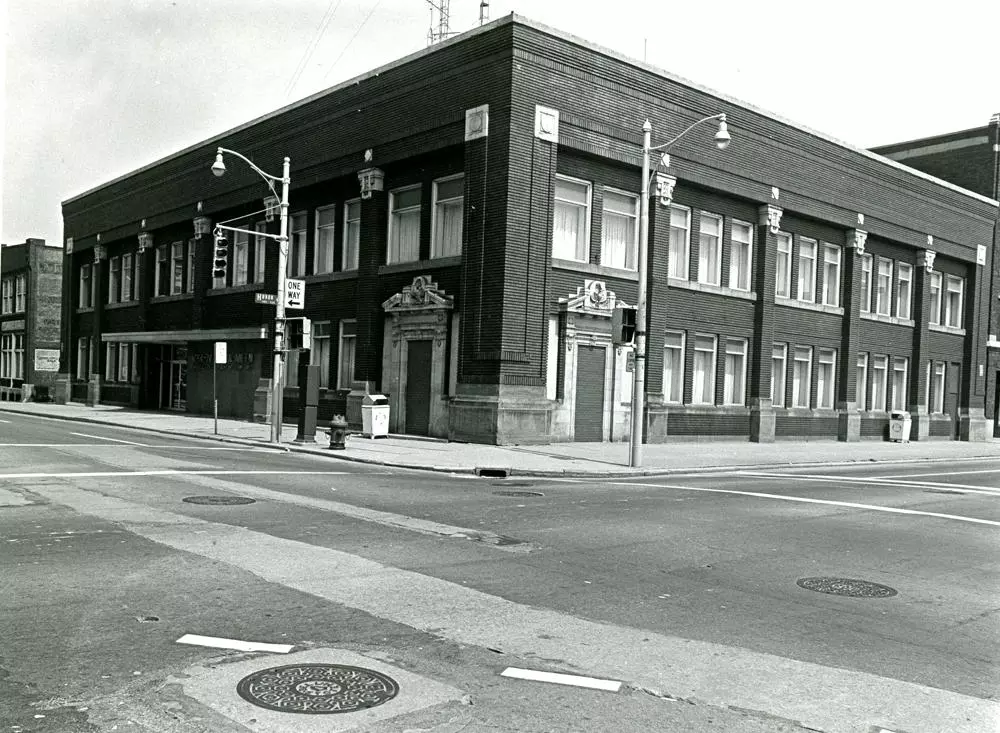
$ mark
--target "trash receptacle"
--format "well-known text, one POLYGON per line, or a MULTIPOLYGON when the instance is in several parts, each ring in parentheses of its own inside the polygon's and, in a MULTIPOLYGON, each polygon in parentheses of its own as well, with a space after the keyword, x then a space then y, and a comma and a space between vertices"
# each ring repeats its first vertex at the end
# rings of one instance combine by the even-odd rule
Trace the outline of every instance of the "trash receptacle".
POLYGON ((385 395, 377 394, 370 394, 363 397, 362 408, 362 419, 363 435, 373 439, 377 437, 387 437, 389 426, 389 400, 385 395))
POLYGON ((899 410, 894 410, 890 414, 889 436, 891 441, 908 443, 910 439, 912 420, 910 412, 899 410))

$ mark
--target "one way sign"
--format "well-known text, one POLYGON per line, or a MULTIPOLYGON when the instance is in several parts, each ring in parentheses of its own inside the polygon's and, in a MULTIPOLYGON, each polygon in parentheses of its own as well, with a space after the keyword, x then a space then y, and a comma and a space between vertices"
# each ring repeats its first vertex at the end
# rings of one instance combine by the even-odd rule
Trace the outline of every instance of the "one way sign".
POLYGON ((304 309, 305 285, 305 281, 298 279, 288 279, 286 282, 286 288, 285 309, 304 309))

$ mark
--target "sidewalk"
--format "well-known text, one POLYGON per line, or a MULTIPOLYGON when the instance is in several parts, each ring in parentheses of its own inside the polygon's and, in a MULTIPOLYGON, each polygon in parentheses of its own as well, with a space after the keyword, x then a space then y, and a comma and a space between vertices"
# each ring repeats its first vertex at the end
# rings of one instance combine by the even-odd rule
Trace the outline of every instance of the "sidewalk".
MULTIPOLYGON (((565 443, 502 447, 399 436, 371 440, 357 435, 348 436, 346 450, 330 451, 327 429, 318 429, 314 444, 294 444, 297 428, 287 423, 282 430, 281 448, 337 459, 389 466, 459 473, 483 472, 493 476, 633 476, 743 467, 783 467, 797 465, 1000 457, 1000 442, 973 443, 950 441, 899 443, 872 441, 845 443, 832 440, 814 441, 781 441, 769 444, 733 441, 676 442, 644 445, 642 469, 628 468, 629 447, 627 443, 565 443)), ((111 406, 88 407, 78 404, 25 403, 0 401, 0 411, 141 429, 155 433, 196 437, 265 447, 270 445, 270 425, 229 419, 218 420, 219 435, 214 435, 213 418, 186 414, 143 411, 111 406)))

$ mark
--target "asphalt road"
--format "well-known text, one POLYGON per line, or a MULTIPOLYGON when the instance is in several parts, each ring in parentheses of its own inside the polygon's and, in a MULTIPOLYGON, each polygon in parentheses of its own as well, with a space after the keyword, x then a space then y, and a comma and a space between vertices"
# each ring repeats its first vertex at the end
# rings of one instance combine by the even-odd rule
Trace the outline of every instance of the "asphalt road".
POLYGON ((334 731, 850 731, 999 731, 1000 459, 703 474, 639 480, 495 480, 396 470, 100 426, 4 414, 0 429, 0 731, 334 731), (235 682, 253 671, 294 662, 327 662, 380 670, 400 683, 396 699, 367 711, 330 715, 279 713, 245 703, 235 692, 235 682), (507 667, 563 673, 623 682, 616 692, 501 677, 507 667), (896 591, 887 597, 846 597, 802 588, 807 577, 865 580, 896 591), (245 652, 177 643, 186 634, 291 645, 290 654, 245 652), (244 497, 254 503, 201 505, 183 501, 194 496, 244 497))

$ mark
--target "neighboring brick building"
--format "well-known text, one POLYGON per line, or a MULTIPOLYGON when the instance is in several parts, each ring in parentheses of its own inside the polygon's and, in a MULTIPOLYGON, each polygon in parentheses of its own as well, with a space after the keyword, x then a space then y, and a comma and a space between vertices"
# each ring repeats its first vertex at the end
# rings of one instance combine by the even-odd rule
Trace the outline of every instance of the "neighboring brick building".
MULTIPOLYGON (((986 126, 874 148, 873 151, 899 162, 995 199, 1000 198, 1000 113, 994 114, 986 126)), ((992 271, 989 326, 986 336, 988 349, 986 368, 986 417, 993 422, 995 436, 1000 437, 1000 342, 1000 258, 994 258, 992 271)), ((1000 224, 997 224, 995 241, 1000 243, 1000 224)))
POLYGON ((47 399, 57 377, 60 353, 60 323, 63 252, 58 248, 46 247, 44 239, 30 238, 22 244, 0 246, 0 399, 11 400, 47 399))
MULTIPOLYGON (((726 151, 715 150, 708 127, 677 144, 659 187, 670 208, 652 198, 649 237, 648 441, 698 437, 877 439, 886 437, 890 409, 907 408, 915 414, 914 438, 986 438, 983 323, 986 313, 998 202, 788 122, 647 65, 512 15, 400 60, 187 149, 63 202, 65 235, 63 398, 210 412, 212 340, 229 341, 229 362, 219 370, 220 414, 263 418, 268 411, 272 306, 255 304, 255 295, 276 292, 275 249, 252 231, 277 232, 259 176, 233 157, 222 179, 210 173, 217 145, 239 151, 273 175, 292 158, 289 275, 306 279, 305 315, 314 321, 313 361, 323 367, 322 417, 343 409, 356 424, 363 394, 382 391, 391 398, 393 430, 492 443, 627 439, 631 379, 627 349, 613 346, 609 324, 614 305, 635 303, 642 124, 651 119, 655 146, 707 115, 726 113, 734 143, 726 151), (213 225, 224 222, 252 233, 231 236, 226 279, 212 280, 213 225)), ((294 385, 284 395, 291 413, 299 400, 294 385)))

